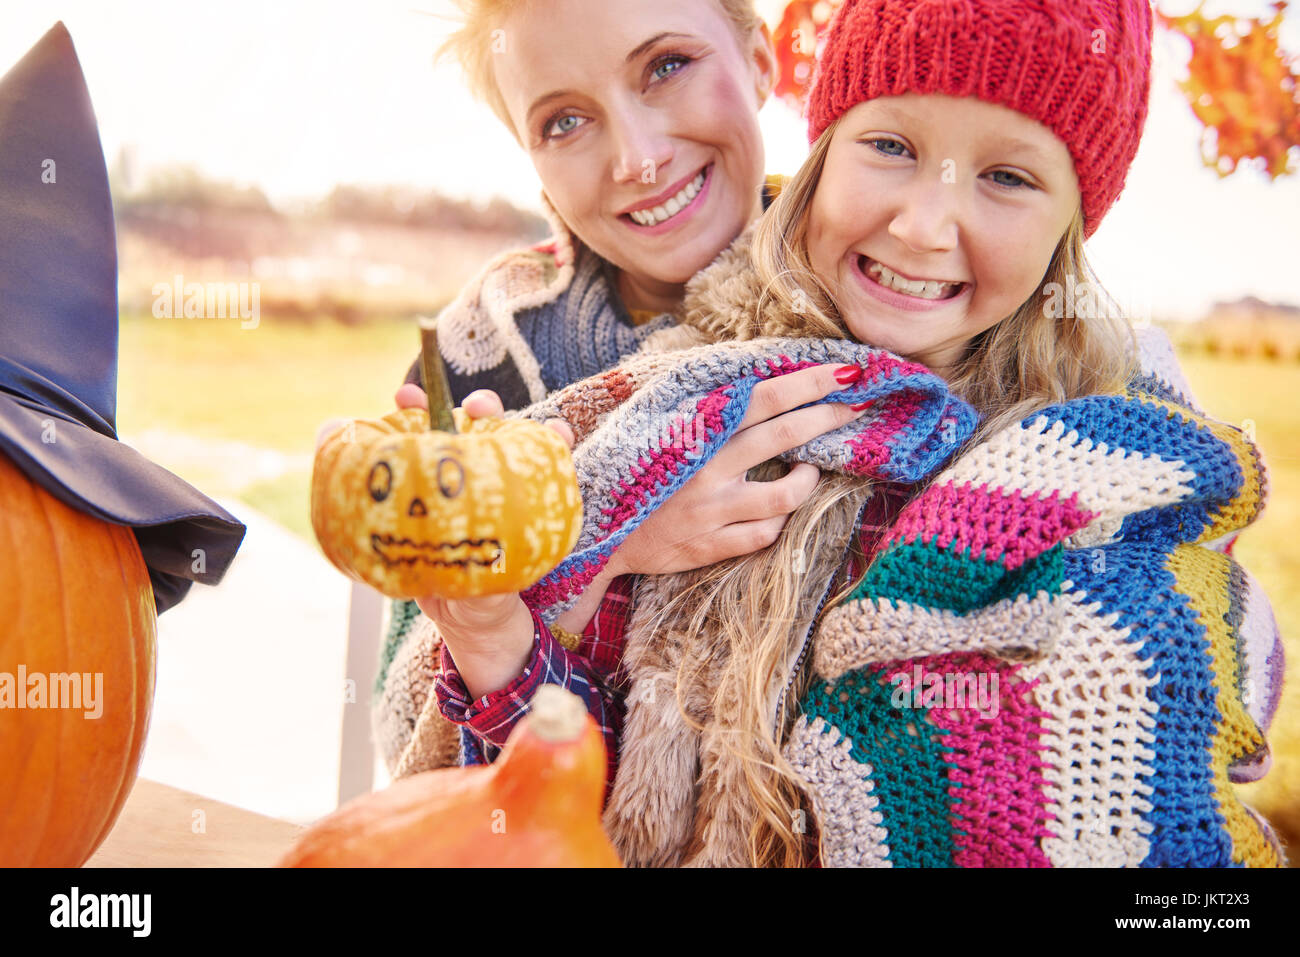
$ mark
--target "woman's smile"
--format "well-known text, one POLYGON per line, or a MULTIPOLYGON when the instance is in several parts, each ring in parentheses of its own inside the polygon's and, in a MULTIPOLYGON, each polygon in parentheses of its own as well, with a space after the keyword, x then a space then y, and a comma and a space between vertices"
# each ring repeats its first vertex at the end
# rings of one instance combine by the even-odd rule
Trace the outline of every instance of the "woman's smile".
POLYGON ((715 165, 710 162, 694 174, 676 182, 665 191, 650 199, 639 203, 620 214, 620 218, 631 228, 640 234, 654 236, 670 232, 691 221, 706 203, 715 165))

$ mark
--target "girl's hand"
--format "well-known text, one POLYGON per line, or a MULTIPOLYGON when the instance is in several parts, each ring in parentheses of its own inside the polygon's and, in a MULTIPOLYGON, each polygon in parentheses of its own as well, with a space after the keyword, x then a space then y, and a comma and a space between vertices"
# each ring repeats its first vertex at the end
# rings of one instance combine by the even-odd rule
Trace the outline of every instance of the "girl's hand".
POLYGON ((775 542, 791 513, 810 496, 821 476, 818 467, 798 462, 783 478, 768 482, 746 481, 749 469, 843 425, 864 413, 844 403, 825 403, 804 409, 797 408, 852 385, 855 367, 823 364, 761 382, 755 387, 749 408, 737 431, 707 465, 644 521, 610 558, 611 574, 663 574, 695 569, 762 549, 775 542))

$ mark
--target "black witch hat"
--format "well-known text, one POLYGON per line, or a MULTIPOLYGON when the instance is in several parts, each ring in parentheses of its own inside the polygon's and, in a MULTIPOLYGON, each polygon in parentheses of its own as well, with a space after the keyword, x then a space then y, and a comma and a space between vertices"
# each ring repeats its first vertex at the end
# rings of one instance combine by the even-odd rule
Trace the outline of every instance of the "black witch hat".
POLYGON ((104 159, 89 95, 71 39, 60 21, 0 81, 0 450, 26 475, 64 503, 104 521, 132 527, 149 571, 159 614, 181 601, 194 580, 213 585, 221 580, 245 535, 244 525, 190 485, 118 441, 115 426, 118 330, 116 243, 113 212, 104 159))

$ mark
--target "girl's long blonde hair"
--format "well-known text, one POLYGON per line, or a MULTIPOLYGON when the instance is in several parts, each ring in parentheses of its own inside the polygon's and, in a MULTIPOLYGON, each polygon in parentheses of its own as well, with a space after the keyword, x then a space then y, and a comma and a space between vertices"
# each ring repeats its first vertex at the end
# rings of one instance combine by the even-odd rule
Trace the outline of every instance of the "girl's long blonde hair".
MULTIPOLYGON (((786 674, 789 658, 803 640, 803 626, 791 628, 817 598, 805 578, 839 566, 843 555, 852 554, 854 570, 824 605, 829 608, 855 590, 867 570, 858 536, 852 532, 870 481, 826 472, 809 498, 793 512, 776 541, 767 548, 687 574, 686 584, 655 618, 653 635, 665 621, 707 622, 723 637, 727 655, 713 693, 713 714, 729 711, 739 716, 725 739, 741 763, 752 810, 748 824, 750 860, 756 866, 805 865, 814 851, 800 824, 811 817, 812 808, 800 778, 783 756, 780 744, 796 718, 797 704, 813 681, 806 663, 794 677, 786 674), (794 679, 774 725, 771 705, 787 678, 794 679)), ((1136 344, 1131 325, 1106 300, 1101 317, 1051 316, 1044 307, 1050 283, 1087 282, 1094 295, 1105 297, 1083 253, 1083 216, 1077 212, 1055 251, 1038 289, 1010 316, 973 340, 948 380, 952 391, 981 412, 981 423, 968 445, 1049 405, 1083 395, 1120 392, 1136 370, 1136 344)), ((784 314, 796 316, 801 335, 852 338, 829 293, 816 279, 807 254, 806 220, 837 122, 820 135, 809 157, 756 227, 751 253, 765 301, 773 298, 784 314)), ((678 673, 679 702, 689 676, 678 673)), ((683 669, 704 664, 683 662, 683 669)))

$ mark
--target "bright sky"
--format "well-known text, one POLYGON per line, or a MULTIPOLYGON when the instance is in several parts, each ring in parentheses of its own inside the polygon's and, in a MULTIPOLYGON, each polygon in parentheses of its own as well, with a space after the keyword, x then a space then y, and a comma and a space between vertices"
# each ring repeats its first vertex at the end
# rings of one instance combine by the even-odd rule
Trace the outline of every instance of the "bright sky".
MULTIPOLYGON (((431 58, 454 8, 445 0, 226 0, 221 4, 147 0, 40 0, 0 7, 0 73, 6 70, 58 19, 66 23, 83 63, 110 163, 122 144, 132 144, 139 164, 188 163, 215 177, 260 185, 275 202, 322 195, 338 182, 407 184, 481 199, 497 194, 536 209, 539 184, 525 155, 488 109, 469 97, 454 66, 433 67, 431 58)), ((1214 301, 1248 295, 1300 304, 1300 174, 1271 183, 1262 174, 1243 170, 1224 180, 1200 164, 1199 127, 1174 83, 1179 45, 1166 37, 1156 47, 1150 116, 1125 192, 1088 247, 1106 286, 1127 306, 1155 305, 1160 313, 1194 316, 1214 301)), ((770 172, 794 172, 806 151, 805 124, 784 105, 772 103, 761 114, 770 172)), ((1207 10, 1252 16, 1264 10, 1264 0, 1220 0, 1207 10)), ((1292 8, 1283 32, 1283 46, 1300 54, 1300 9, 1292 8)), ((1194 6, 1194 0, 1163 0, 1161 8, 1178 14, 1194 6)), ((758 0, 770 19, 783 0, 758 0)))

